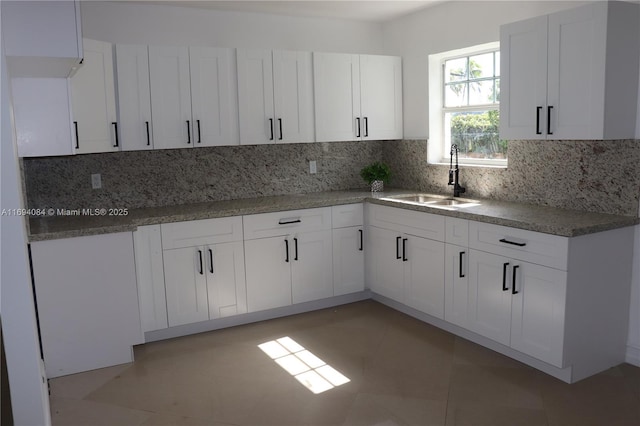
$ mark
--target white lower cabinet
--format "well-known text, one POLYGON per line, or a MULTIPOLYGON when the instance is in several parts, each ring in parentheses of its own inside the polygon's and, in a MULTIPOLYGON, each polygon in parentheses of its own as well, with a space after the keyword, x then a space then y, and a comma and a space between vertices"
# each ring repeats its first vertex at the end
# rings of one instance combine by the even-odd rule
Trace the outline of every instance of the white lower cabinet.
POLYGON ((474 332, 558 367, 563 367, 563 351, 567 272, 475 250, 471 250, 469 264, 470 273, 469 286, 469 328, 474 332))
POLYGON ((363 291, 365 286, 364 232, 363 221, 363 203, 332 206, 332 215, 333 263, 334 296, 363 291))
POLYGON ((469 282, 469 268, 468 264, 469 252, 468 248, 447 243, 445 246, 445 306, 444 319, 449 322, 464 328, 468 328, 469 282))
POLYGON ((290 211, 244 216, 245 250, 248 310, 252 312, 316 300, 333 296, 332 240, 331 227, 331 208, 324 208, 290 211))
POLYGON ((30 243, 39 324, 47 378, 51 378, 126 363, 133 361, 132 346, 143 342, 136 288, 136 273, 132 232, 119 233, 34 242, 30 243))
POLYGON ((133 234, 135 254, 138 297, 142 330, 144 332, 168 328, 166 296, 161 231, 161 225, 140 226, 133 234))
POLYGON ((247 312, 243 245, 242 240, 242 217, 229 217, 226 218, 174 223, 161 225, 162 231, 163 255, 168 323, 169 327, 213 319, 247 312))

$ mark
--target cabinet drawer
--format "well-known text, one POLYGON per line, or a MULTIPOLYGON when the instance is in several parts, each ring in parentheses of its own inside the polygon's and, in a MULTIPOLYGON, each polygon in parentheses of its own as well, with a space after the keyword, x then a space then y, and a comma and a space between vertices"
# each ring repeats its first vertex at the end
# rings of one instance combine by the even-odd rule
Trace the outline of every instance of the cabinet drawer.
POLYGON ((355 226, 359 226, 363 224, 363 203, 357 203, 355 204, 351 204, 335 206, 332 207, 332 228, 342 228, 355 226))
POLYGON ((243 216, 244 227, 244 235, 246 240, 284 235, 297 232, 305 232, 331 229, 331 207, 286 211, 243 216))
POLYGON ((162 243, 163 250, 188 247, 236 241, 242 241, 243 237, 242 232, 242 216, 236 216, 234 217, 219 218, 181 222, 161 224, 162 243))
POLYGON ((438 215, 399 208, 368 204, 367 210, 368 224, 379 228, 390 229, 416 236, 427 238, 439 241, 445 241, 445 216, 438 215))
POLYGON ((568 238, 496 225, 469 221, 469 247, 480 250, 520 260, 564 270, 567 270, 568 244, 568 238))
POLYGON ((461 219, 450 217, 445 217, 445 241, 448 243, 453 244, 464 247, 468 246, 469 240, 469 221, 465 219, 461 219))

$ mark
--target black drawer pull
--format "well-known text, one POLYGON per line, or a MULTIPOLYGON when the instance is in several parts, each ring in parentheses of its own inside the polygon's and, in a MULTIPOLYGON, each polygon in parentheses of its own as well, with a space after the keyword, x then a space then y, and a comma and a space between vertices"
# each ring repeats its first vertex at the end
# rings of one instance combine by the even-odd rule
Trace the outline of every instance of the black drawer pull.
POLYGON ((202 257, 202 251, 200 250, 198 250, 199 260, 199 274, 202 275, 204 274, 203 268, 202 257))
POLYGON ((406 238, 404 238, 402 242, 402 246, 403 250, 402 257, 403 262, 409 261, 408 260, 408 258, 406 256, 406 243, 408 239, 406 238))
POLYGON ((402 258, 400 254, 399 243, 402 238, 403 237, 399 236, 397 237, 396 238, 396 258, 397 260, 402 258))
POLYGON ((517 270, 519 267, 520 266, 516 265, 513 267, 512 280, 512 294, 514 295, 519 293, 516 289, 516 282, 517 274, 517 270))
POLYGON ((298 258, 298 240, 297 238, 293 238, 294 242, 294 246, 295 252, 294 260, 296 261, 300 260, 298 258))
POLYGON ((280 219, 282 220, 279 220, 278 224, 281 225, 291 224, 300 223, 302 222, 301 219, 288 220, 284 219, 285 220, 280 219))
POLYGON ((210 273, 212 274, 214 273, 214 269, 213 265, 214 263, 213 258, 213 254, 212 249, 208 249, 209 253, 210 261, 210 273))
POLYGON ((522 247, 526 246, 526 243, 522 243, 506 240, 508 239, 503 238, 498 241, 500 242, 517 246, 522 247))
POLYGON ((463 257, 465 253, 464 251, 460 252, 459 253, 459 278, 464 278, 465 276, 464 272, 463 271, 463 257))
POLYGON ((285 253, 286 255, 285 262, 289 263, 289 243, 287 239, 285 239, 285 253))
POLYGON ((363 230, 361 229, 358 230, 360 239, 360 244, 359 251, 363 251, 363 230))

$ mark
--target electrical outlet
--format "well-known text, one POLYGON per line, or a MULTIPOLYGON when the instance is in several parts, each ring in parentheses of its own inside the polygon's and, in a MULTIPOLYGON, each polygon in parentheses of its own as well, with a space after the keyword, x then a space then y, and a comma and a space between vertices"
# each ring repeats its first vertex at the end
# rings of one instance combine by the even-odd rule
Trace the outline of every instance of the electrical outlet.
POLYGON ((101 175, 99 174, 92 174, 91 177, 91 184, 93 189, 100 189, 102 186, 101 179, 101 175))
POLYGON ((311 160, 310 162, 309 160, 309 170, 310 174, 316 174, 317 172, 317 164, 315 160, 311 160))

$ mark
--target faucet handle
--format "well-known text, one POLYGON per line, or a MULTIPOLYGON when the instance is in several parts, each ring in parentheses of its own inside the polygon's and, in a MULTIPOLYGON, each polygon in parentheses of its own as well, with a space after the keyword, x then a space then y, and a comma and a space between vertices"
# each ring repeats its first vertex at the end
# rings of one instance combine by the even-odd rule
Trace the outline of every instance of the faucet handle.
POLYGON ((451 169, 449 171, 449 176, 448 185, 454 185, 454 171, 455 170, 451 169))

